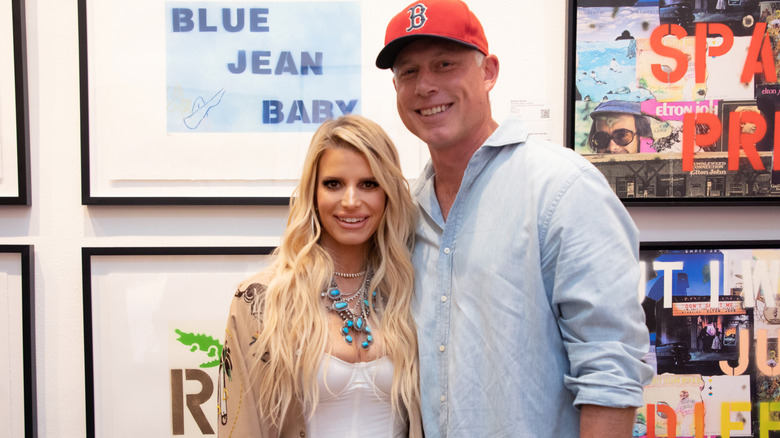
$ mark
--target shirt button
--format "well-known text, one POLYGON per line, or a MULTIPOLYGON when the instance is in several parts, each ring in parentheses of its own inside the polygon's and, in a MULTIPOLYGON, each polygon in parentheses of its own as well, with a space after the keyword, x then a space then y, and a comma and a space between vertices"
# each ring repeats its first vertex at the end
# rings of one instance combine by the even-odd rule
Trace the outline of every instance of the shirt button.
POLYGON ((442 296, 441 299, 442 302, 446 302, 447 300, 447 296, 442 296))
POLYGON ((449 254, 451 251, 452 250, 448 247, 444 249, 444 253, 447 254, 449 254))
POLYGON ((446 400, 446 398, 443 394, 440 398, 441 403, 442 402, 445 402, 446 400))
POLYGON ((442 352, 444 352, 446 348, 446 346, 444 345, 440 345, 439 350, 442 352))

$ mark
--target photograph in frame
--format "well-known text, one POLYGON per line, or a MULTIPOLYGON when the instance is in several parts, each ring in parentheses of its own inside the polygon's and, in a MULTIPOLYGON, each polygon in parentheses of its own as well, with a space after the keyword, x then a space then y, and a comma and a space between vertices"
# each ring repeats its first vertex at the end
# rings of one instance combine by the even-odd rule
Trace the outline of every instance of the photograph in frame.
POLYGON ((33 250, 32 245, 0 245, 0 322, 0 399, 0 422, 3 426, 3 436, 10 438, 37 438, 37 421, 34 319, 33 250))
POLYGON ((217 429, 218 373, 229 307, 240 282, 267 267, 272 247, 189 247, 184 248, 82 248, 84 308, 87 417, 87 437, 188 436, 214 436, 217 429))
POLYGON ((0 205, 30 205, 31 199, 30 187, 29 124, 27 85, 25 0, 5 0, 0 7, 0 187, 0 205))
POLYGON ((774 130, 780 99, 777 74, 780 68, 780 1, 644 0, 571 0, 569 4, 569 24, 567 82, 567 146, 582 154, 603 173, 618 196, 627 205, 733 205, 780 204, 780 163, 775 156, 775 144, 780 143, 780 133, 774 130))
POLYGON ((778 366, 780 315, 780 241, 715 241, 709 242, 649 242, 640 244, 640 282, 639 295, 650 337, 650 348, 644 360, 655 367, 656 373, 651 384, 644 388, 645 405, 636 412, 633 437, 668 436, 725 436, 740 437, 773 436, 770 431, 778 431, 780 389, 780 370, 778 366))

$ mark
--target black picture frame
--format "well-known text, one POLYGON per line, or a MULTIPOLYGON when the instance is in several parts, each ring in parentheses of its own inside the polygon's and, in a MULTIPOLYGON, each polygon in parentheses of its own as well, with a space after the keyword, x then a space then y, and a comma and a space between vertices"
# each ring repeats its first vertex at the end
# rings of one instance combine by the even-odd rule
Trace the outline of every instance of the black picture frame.
POLYGON ((16 186, 15 193, 0 196, 0 205, 22 205, 29 206, 31 202, 30 144, 27 63, 25 0, 11 0, 10 4, 12 23, 12 38, 3 41, 3 44, 12 44, 13 60, 7 60, 13 63, 13 74, 15 133, 15 143, 11 145, 4 145, 3 147, 15 147, 16 163, 15 170, 16 174, 14 179, 16 186))
POLYGON ((221 26, 221 6, 215 4, 194 6, 167 4, 162 9, 113 0, 78 0, 79 45, 81 204, 88 205, 288 205, 298 181, 312 135, 323 121, 346 114, 362 114, 377 122, 395 141, 404 175, 413 180, 427 163, 427 147, 406 130, 396 111, 378 111, 367 102, 395 98, 389 75, 374 68, 375 56, 360 47, 381 44, 386 18, 396 6, 361 0, 340 0, 301 7, 298 1, 279 1, 270 8, 261 5, 229 8, 237 24, 241 12, 241 24, 227 31, 221 26), (192 14, 192 27, 181 25, 187 12, 192 14), (330 38, 337 28, 338 38, 330 38))
MULTIPOLYGON (((674 415, 678 427, 694 427, 694 423, 704 425, 704 436, 719 436, 723 405, 735 406, 730 419, 743 418, 742 426, 731 424, 732 436, 762 436, 760 410, 767 407, 773 392, 771 382, 777 382, 769 351, 777 351, 777 342, 767 331, 780 327, 776 305, 771 307, 766 295, 780 280, 771 276, 780 274, 780 240, 724 241, 675 241, 641 242, 640 247, 640 273, 645 286, 639 290, 650 336, 651 352, 644 359, 655 366, 657 373, 652 383, 644 388, 645 405, 638 410, 634 430, 655 426, 656 436, 666 431, 668 415, 674 415), (702 421, 683 420, 684 412, 676 409, 681 391, 689 392, 690 397, 705 407, 693 416, 702 416, 702 421)), ((677 436, 686 436, 678 429, 677 436)), ((777 299, 779 290, 772 295, 777 299)))
MULTIPOLYGON (((34 249, 33 245, 12 245, 2 244, 0 248, 0 254, 9 254, 18 255, 21 286, 21 307, 19 311, 21 322, 21 331, 22 339, 16 343, 21 343, 23 375, 17 377, 23 379, 23 399, 24 413, 23 418, 13 418, 14 421, 18 420, 23 423, 24 434, 25 438, 37 438, 38 434, 37 415, 37 392, 35 338, 34 249)), ((9 424, 3 427, 8 430, 9 424)))
MULTIPOLYGON (((122 318, 109 318, 104 320, 99 308, 92 306, 108 293, 95 284, 96 279, 107 270, 109 274, 124 275, 142 282, 152 278, 160 280, 162 284, 168 281, 170 276, 190 275, 204 281, 210 276, 224 275, 224 267, 226 263, 225 258, 237 257, 242 266, 246 265, 246 257, 261 256, 266 262, 274 247, 82 247, 83 309, 85 357, 86 422, 87 437, 104 436, 101 432, 102 420, 98 412, 103 412, 103 417, 108 418, 110 407, 100 404, 98 392, 103 373, 99 362, 105 358, 97 355, 101 348, 101 342, 95 340, 100 334, 100 324, 111 327, 107 320, 115 321, 122 318), (203 271, 204 266, 215 266, 214 271, 203 271), (100 267, 102 262, 104 271, 96 272, 94 267, 100 267), (188 266, 187 262, 194 262, 194 266, 188 266)), ((187 291, 187 301, 198 304, 198 293, 208 295, 219 294, 220 301, 236 292, 228 287, 237 287, 237 283, 224 286, 225 290, 187 291)), ((171 289, 167 285, 158 290, 144 287, 145 291, 162 297, 171 289)), ((150 400, 150 395, 147 391, 142 393, 126 394, 126 398, 150 400)), ((228 298, 224 303, 224 308, 203 307, 202 312, 227 312, 228 298)), ((137 424, 137 418, 130 414, 126 417, 121 417, 125 410, 116 415, 130 424, 137 424)), ((152 311, 160 313, 181 311, 162 306, 152 311)), ((247 269, 246 277, 262 269, 259 264, 247 269)), ((154 408, 170 411, 171 407, 168 403, 158 403, 154 408)), ((130 289, 124 290, 111 289, 110 294, 130 294, 130 289)), ((155 423, 155 418, 146 418, 144 428, 155 423)), ((170 414, 163 428, 171 429, 171 420, 170 414)), ((134 368, 147 366, 142 360, 134 364, 134 368)), ((166 400, 170 397, 160 397, 155 400, 166 400)), ((126 317, 129 322, 138 319, 126 317)), ((132 381, 129 375, 126 379, 132 381)))
POLYGON ((80 94, 81 158, 81 201, 83 205, 287 205, 290 197, 257 197, 235 196, 105 196, 93 194, 92 189, 93 171, 91 161, 90 112, 89 43, 88 0, 78 0, 78 28, 79 50, 80 94))
MULTIPOLYGON (((722 80, 715 81, 709 69, 707 80, 710 86, 704 100, 687 99, 674 101, 664 99, 652 100, 652 87, 643 81, 650 75, 644 72, 655 60, 636 61, 650 51, 649 36, 654 29, 673 24, 667 17, 663 0, 568 0, 567 5, 567 29, 565 120, 565 145, 581 153, 603 173, 622 202, 628 206, 711 206, 780 205, 780 171, 773 171, 773 162, 780 159, 765 148, 773 146, 765 139, 772 139, 774 119, 763 115, 768 131, 756 153, 765 168, 758 171, 742 153, 737 170, 727 169, 727 150, 710 147, 693 152, 694 164, 693 170, 683 170, 683 155, 681 151, 682 121, 654 114, 650 118, 646 109, 649 102, 677 104, 683 108, 689 103, 722 108, 722 101, 756 101, 764 76, 756 73, 750 85, 750 98, 717 95, 722 80), (604 101, 623 100, 641 102, 641 116, 649 121, 654 138, 645 137, 646 145, 636 144, 639 153, 613 155, 588 147, 588 129, 592 129, 591 111, 604 101), (618 53, 619 64, 611 70, 606 58, 595 53, 618 53), (622 12, 631 11, 634 28, 620 21, 622 12), (645 33, 634 32, 628 42, 618 30, 632 31, 643 25, 645 33), (636 70, 633 78, 627 79, 623 76, 632 69, 636 70), (614 29, 615 35, 605 33, 614 29)), ((679 22, 690 36, 695 34, 695 24, 702 22, 716 22, 716 15, 707 9, 708 2, 685 0, 674 4, 687 9, 692 21, 679 22)), ((676 92, 686 96, 693 92, 683 86, 701 86, 687 76, 668 85, 676 92)), ((750 39, 749 29, 741 30, 733 22, 725 22, 743 45, 750 39)), ((758 27, 758 2, 738 2, 755 6, 755 10, 744 11, 746 22, 758 27)), ((717 69, 738 76, 743 66, 741 61, 717 69)), ((724 122, 717 145, 726 144, 727 126, 724 122)), ((736 13, 738 6, 729 5, 727 14, 736 13)), ((694 112, 698 111, 695 105, 688 105, 694 112)), ((710 128, 697 125, 698 130, 710 128)), ((721 121, 726 116, 717 114, 721 121)), ((672 59, 668 65, 676 65, 672 59)))

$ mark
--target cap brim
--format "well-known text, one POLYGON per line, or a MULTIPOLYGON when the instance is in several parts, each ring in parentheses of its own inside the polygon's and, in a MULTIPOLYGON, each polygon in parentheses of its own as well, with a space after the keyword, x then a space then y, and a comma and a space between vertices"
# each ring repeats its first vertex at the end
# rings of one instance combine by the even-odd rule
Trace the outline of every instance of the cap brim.
POLYGON ((392 68, 397 55, 408 45, 413 42, 418 40, 428 38, 437 39, 455 42, 464 46, 479 50, 479 48, 475 46, 453 38, 450 38, 438 35, 420 34, 411 35, 397 38, 389 43, 381 50, 376 59, 376 66, 381 69, 387 69, 392 68))

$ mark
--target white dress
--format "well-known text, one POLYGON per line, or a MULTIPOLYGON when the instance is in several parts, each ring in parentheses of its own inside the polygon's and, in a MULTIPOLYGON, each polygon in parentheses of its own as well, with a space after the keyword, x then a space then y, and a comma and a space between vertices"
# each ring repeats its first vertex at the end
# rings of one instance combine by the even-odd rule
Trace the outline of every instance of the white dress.
POLYGON ((392 361, 386 356, 370 362, 351 363, 326 354, 323 358, 318 374, 319 400, 313 416, 307 417, 306 424, 307 437, 312 438, 335 437, 360 437, 395 438, 407 436, 406 423, 405 419, 393 418, 390 395, 392 384, 394 367, 392 361))

